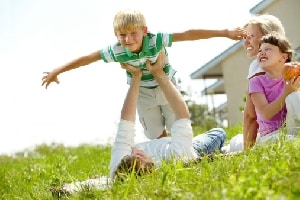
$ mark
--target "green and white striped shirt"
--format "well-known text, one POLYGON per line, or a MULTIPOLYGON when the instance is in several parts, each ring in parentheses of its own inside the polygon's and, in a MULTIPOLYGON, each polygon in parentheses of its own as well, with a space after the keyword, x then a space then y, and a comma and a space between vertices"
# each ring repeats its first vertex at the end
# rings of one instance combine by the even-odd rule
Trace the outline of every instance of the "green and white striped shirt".
MULTIPOLYGON (((158 84, 155 79, 153 75, 146 68, 146 60, 149 59, 151 63, 155 63, 157 59, 159 52, 164 48, 167 57, 168 55, 165 47, 171 47, 173 35, 172 34, 158 33, 156 35, 151 33, 147 33, 147 35, 143 37, 143 42, 142 51, 138 53, 134 53, 129 51, 120 44, 119 42, 113 45, 111 45, 104 49, 100 49, 101 58, 106 62, 120 62, 127 63, 131 65, 136 67, 141 68, 143 73, 140 85, 142 87, 151 88, 155 88, 158 84)), ((170 79, 175 75, 176 71, 172 68, 167 59, 166 62, 167 62, 164 68, 165 73, 167 74, 170 79)), ((127 77, 127 83, 130 84, 131 82, 131 77, 132 77, 131 73, 126 71, 127 77)))

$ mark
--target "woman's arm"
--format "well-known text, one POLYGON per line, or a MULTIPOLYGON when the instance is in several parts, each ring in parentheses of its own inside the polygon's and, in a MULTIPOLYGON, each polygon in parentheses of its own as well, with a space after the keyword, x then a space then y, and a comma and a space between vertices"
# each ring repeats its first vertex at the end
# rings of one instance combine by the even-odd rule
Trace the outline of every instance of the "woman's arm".
POLYGON ((243 129, 244 145, 244 149, 250 148, 251 147, 255 144, 257 133, 258 128, 258 124, 256 120, 257 119, 254 106, 250 97, 248 93, 246 100, 245 108, 244 110, 243 129))

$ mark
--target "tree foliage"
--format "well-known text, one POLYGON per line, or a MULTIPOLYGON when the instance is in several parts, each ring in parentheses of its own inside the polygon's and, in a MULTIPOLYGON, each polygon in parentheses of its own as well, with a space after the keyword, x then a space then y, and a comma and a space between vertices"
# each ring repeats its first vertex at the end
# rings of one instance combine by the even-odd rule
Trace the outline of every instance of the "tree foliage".
POLYGON ((187 103, 190 113, 190 118, 192 122, 192 126, 196 126, 206 131, 207 130, 217 127, 217 121, 214 115, 208 111, 208 105, 204 104, 198 104, 194 102, 190 101, 187 102, 187 103))
POLYGON ((187 105, 190 112, 190 118, 192 122, 192 125, 194 128, 194 131, 199 132, 197 131, 201 132, 209 130, 209 129, 217 127, 218 123, 215 114, 212 112, 210 112, 207 104, 197 104, 195 101, 191 100, 191 92, 193 91, 184 91, 181 86, 182 83, 180 78, 177 81, 177 86, 179 89, 182 95, 186 100, 187 105), (195 130, 196 127, 197 130, 195 130))

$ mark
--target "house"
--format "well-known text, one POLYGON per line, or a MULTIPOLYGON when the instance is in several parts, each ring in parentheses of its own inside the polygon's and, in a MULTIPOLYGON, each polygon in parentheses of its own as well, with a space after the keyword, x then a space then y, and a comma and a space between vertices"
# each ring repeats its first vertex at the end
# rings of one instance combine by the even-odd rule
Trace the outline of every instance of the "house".
MULTIPOLYGON (((248 82, 246 78, 251 60, 247 58, 243 46, 243 41, 238 41, 223 52, 212 59, 190 75, 192 79, 217 79, 218 81, 212 85, 209 86, 202 91, 202 94, 206 95, 217 94, 226 94, 228 100, 218 108, 214 108, 215 112, 218 112, 216 116, 221 116, 227 120, 229 125, 234 125, 243 121, 243 114, 241 110, 245 103, 244 101, 247 91, 248 82)), ((300 11, 299 13, 300 4, 300 0, 263 0, 255 6, 250 11, 251 14, 271 14, 277 16, 281 21, 285 28, 286 34, 292 44, 294 49, 299 52, 300 50, 300 23, 296 21, 300 19, 300 11)), ((297 57, 299 60, 300 53, 298 53, 297 57)))

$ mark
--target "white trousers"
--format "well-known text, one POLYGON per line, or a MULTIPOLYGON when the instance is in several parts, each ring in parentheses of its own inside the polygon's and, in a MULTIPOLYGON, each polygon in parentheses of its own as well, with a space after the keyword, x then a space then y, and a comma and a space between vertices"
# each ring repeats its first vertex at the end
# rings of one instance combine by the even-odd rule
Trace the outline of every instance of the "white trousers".
POLYGON ((294 92, 288 95, 285 100, 287 109, 286 123, 286 127, 289 135, 296 135, 300 133, 300 91, 296 91, 298 92, 294 92))

